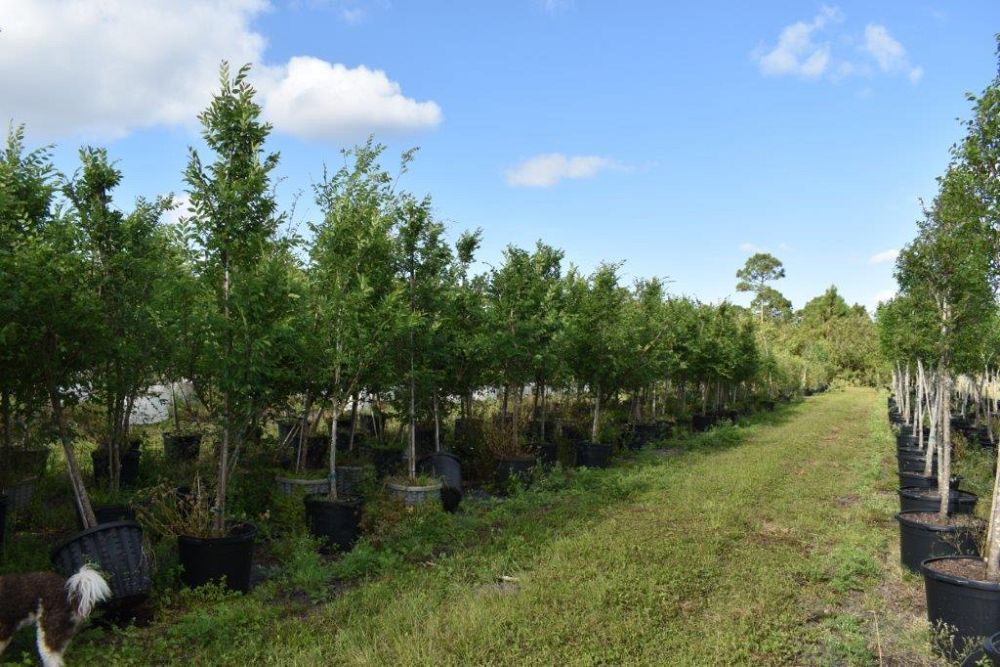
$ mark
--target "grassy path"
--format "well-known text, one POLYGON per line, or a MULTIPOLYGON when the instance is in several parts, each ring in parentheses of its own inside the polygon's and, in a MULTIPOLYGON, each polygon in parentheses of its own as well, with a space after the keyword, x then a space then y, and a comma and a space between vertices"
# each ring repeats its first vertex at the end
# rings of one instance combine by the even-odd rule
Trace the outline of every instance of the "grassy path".
POLYGON ((342 592, 330 602, 298 614, 252 597, 191 616, 173 630, 127 639, 103 664, 184 659, 191 664, 511 665, 574 664, 724 665, 868 664, 874 659, 866 600, 880 584, 889 531, 874 491, 885 457, 885 446, 873 442, 884 401, 875 391, 852 389, 814 397, 747 428, 729 429, 729 443, 700 446, 677 457, 661 459, 651 454, 614 470, 583 473, 584 482, 520 512, 512 511, 470 547, 431 561, 410 565, 342 592))

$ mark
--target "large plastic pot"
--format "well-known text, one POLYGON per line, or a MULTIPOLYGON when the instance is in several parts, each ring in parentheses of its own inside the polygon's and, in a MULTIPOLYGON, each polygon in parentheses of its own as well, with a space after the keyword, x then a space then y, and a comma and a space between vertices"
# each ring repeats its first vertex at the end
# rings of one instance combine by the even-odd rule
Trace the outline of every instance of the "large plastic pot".
POLYGON ((31 502, 34 494, 36 478, 29 478, 10 484, 2 490, 7 497, 7 507, 10 512, 17 512, 26 508, 31 502))
POLYGON ((112 592, 112 601, 119 603, 133 600, 148 594, 152 586, 150 563, 143 547, 143 534, 141 526, 136 521, 119 521, 102 524, 79 533, 55 547, 52 553, 52 561, 57 571, 65 577, 71 576, 84 564, 95 564, 104 574, 112 592))
POLYGON ((702 432, 706 431, 716 423, 716 416, 712 414, 696 414, 692 416, 692 430, 696 432, 702 432))
POLYGON ((481 442, 483 438, 484 426, 483 421, 478 418, 460 418, 455 419, 454 432, 455 443, 472 444, 481 442))
MULTIPOLYGON (((119 481, 121 488, 134 488, 138 480, 141 450, 137 449, 130 449, 120 453, 119 481)), ((109 467, 108 452, 102 448, 91 452, 95 481, 99 486, 109 483, 108 477, 109 467)))
POLYGON ((0 469, 13 472, 15 478, 22 477, 33 477, 43 475, 46 471, 50 450, 46 448, 26 449, 0 449, 0 469))
POLYGON ((135 513, 133 509, 127 505, 106 505, 102 506, 94 507, 94 513, 97 520, 98 524, 103 524, 124 521, 135 521, 135 513))
POLYGON ((200 448, 203 437, 200 433, 183 434, 163 433, 163 440, 164 454, 167 461, 172 462, 188 462, 197 460, 200 452, 200 448))
POLYGON ((461 461, 455 454, 448 452, 436 452, 420 460, 417 465, 418 471, 432 476, 441 480, 442 484, 441 497, 443 506, 446 511, 452 512, 456 510, 460 503, 463 496, 463 485, 461 461))
POLYGON ((329 478, 311 479, 276 476, 275 481, 278 491, 283 495, 291 495, 300 492, 306 495, 329 494, 330 487, 329 478))
POLYGON ((178 553, 180 562, 183 568, 181 579, 185 585, 193 588, 212 582, 223 582, 228 589, 237 591, 246 592, 250 589, 250 584, 256 527, 248 523, 243 523, 231 527, 226 537, 204 537, 178 536, 178 553))
POLYGON ((936 648, 953 661, 964 654, 984 637, 992 636, 1000 626, 1000 584, 991 582, 979 581, 936 571, 933 564, 949 560, 972 559, 963 555, 926 559, 921 565, 921 571, 924 577, 928 620, 934 632, 936 648))
POLYGON ((397 448, 373 447, 367 449, 368 455, 376 470, 376 474, 380 477, 386 477, 395 474, 402 462, 402 450, 397 448))
POLYGON ((495 470, 494 481, 497 488, 502 491, 506 489, 509 482, 515 479, 527 479, 536 464, 536 459, 533 457, 512 457, 499 459, 495 470))
POLYGON ((402 499, 405 505, 410 506, 416 506, 435 499, 439 499, 442 486, 440 482, 424 486, 417 486, 392 482, 388 482, 387 487, 390 495, 402 499))
POLYGON ((547 467, 555 465, 558 460, 558 447, 554 443, 544 442, 536 445, 536 459, 539 464, 547 467))
MULTIPOLYGON (((901 511, 937 512, 940 507, 940 496, 936 493, 930 497, 925 497, 926 488, 903 488, 899 490, 901 511)), ((969 492, 953 489, 949 489, 949 497, 948 510, 949 514, 973 514, 978 499, 976 495, 969 492)))
MULTIPOLYGON (((923 475, 922 472, 898 472, 899 488, 928 488, 937 489, 937 476, 932 476, 928 477, 923 475)), ((957 489, 962 478, 959 476, 953 476, 950 483, 950 488, 957 489)))
POLYGON ((983 643, 983 650, 993 666, 1000 666, 1000 632, 985 639, 983 643))
POLYGON ((596 468, 609 468, 612 449, 611 445, 596 443, 582 443, 578 445, 576 452, 577 457, 576 460, 578 466, 596 468))
POLYGON ((344 499, 332 500, 320 497, 307 497, 304 502, 306 522, 310 532, 314 536, 323 540, 330 546, 341 552, 350 551, 360 536, 361 502, 357 499, 344 499))
POLYGON ((915 573, 920 573, 920 563, 929 558, 957 555, 978 556, 977 536, 982 527, 941 526, 919 522, 911 517, 920 512, 908 511, 896 515, 900 530, 900 556, 902 565, 915 573))

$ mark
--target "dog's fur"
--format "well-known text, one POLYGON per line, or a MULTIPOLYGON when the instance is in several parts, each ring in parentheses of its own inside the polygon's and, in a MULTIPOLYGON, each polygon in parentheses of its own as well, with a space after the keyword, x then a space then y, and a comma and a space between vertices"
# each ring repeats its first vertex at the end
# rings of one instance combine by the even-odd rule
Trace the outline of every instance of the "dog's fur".
POLYGON ((111 593, 107 583, 96 570, 86 564, 67 580, 55 573, 43 572, 0 576, 0 655, 18 630, 32 623, 36 625, 37 647, 44 667, 62 667, 63 655, 70 641, 96 604, 110 597, 111 593))

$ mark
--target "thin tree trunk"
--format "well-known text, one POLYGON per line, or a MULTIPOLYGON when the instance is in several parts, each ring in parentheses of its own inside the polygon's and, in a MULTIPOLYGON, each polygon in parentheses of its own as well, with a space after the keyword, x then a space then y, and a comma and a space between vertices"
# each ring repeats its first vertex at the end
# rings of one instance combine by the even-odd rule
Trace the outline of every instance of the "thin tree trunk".
POLYGON ((598 385, 595 389, 595 400, 593 414, 593 418, 591 434, 591 442, 596 444, 598 441, 599 417, 600 411, 600 389, 598 385))
POLYGON ((66 461, 68 475, 70 479, 76 505, 84 530, 92 528, 98 524, 78 466, 73 447, 66 424, 63 410, 62 401, 57 389, 50 383, 49 392, 51 405, 57 426, 66 461))

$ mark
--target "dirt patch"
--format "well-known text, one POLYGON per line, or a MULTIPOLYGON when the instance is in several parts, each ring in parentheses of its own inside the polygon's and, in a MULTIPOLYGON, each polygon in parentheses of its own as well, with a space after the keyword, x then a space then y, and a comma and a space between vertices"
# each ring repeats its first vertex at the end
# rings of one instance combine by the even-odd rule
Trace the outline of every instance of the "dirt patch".
POLYGON ((837 497, 835 500, 836 504, 841 507, 850 507, 856 505, 860 502, 860 496, 856 494, 851 494, 843 496, 837 497))

